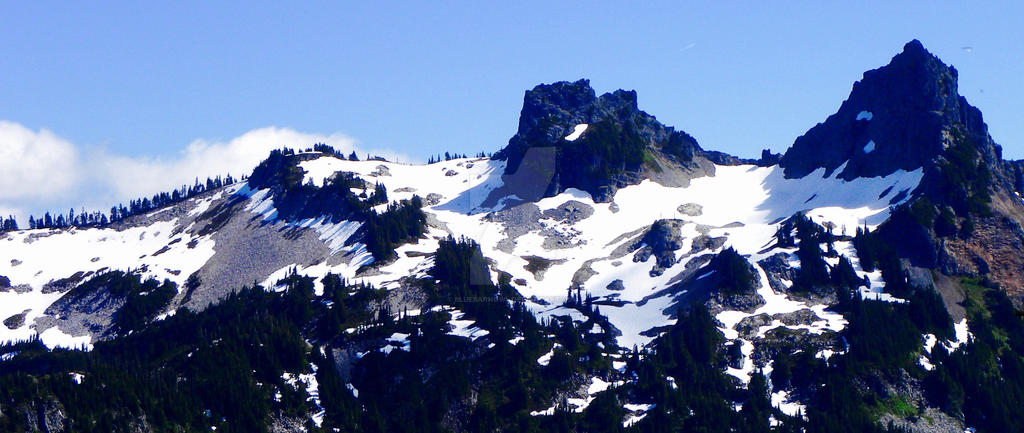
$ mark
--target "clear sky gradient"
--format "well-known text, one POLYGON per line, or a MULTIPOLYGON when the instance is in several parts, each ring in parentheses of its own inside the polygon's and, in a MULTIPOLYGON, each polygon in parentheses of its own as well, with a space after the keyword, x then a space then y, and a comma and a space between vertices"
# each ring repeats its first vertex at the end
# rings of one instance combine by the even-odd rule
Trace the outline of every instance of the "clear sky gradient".
MULTIPOLYGON (((931 2, 710 2, 704 4, 676 2, 323 2, 266 2, 142 2, 132 5, 86 2, 64 3, 3 1, 0 17, 0 119, 36 132, 44 128, 81 151, 149 161, 178 158, 192 142, 226 143, 258 128, 273 126, 303 133, 344 136, 362 149, 387 149, 416 161, 446 151, 470 153, 499 150, 515 131, 524 91, 539 83, 588 78, 599 93, 621 88, 638 90, 640 107, 665 123, 689 132, 706 148, 753 158, 765 146, 781 153, 800 134, 835 111, 864 71, 883 65, 911 39, 920 39, 928 49, 960 70, 960 92, 983 111, 991 133, 1009 158, 1024 158, 1024 35, 1021 3, 931 2)), ((8 208, 31 208, 37 204, 7 203, 8 208)))

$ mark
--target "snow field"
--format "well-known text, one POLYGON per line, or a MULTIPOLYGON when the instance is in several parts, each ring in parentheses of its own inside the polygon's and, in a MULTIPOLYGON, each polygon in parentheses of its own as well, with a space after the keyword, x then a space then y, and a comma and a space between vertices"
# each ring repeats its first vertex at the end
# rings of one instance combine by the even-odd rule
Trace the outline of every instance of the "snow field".
MULTIPOLYGON (((70 289, 43 294, 44 285, 81 272, 89 277, 107 270, 121 270, 144 269, 143 278, 167 279, 177 283, 180 291, 187 277, 200 268, 214 253, 214 241, 208 236, 196 236, 187 230, 179 230, 184 223, 178 217, 144 226, 118 230, 111 228, 85 228, 24 230, 0 236, 0 274, 10 278, 12 286, 27 285, 29 289, 25 294, 14 290, 0 292, 0 320, 25 312, 24 325, 13 330, 0 326, 0 343, 26 340, 37 333, 33 326, 35 319, 41 317, 46 309, 70 289)), ((48 347, 91 347, 89 336, 69 336, 55 328, 49 328, 39 336, 48 347)), ((199 207, 213 198, 199 199, 199 207)))

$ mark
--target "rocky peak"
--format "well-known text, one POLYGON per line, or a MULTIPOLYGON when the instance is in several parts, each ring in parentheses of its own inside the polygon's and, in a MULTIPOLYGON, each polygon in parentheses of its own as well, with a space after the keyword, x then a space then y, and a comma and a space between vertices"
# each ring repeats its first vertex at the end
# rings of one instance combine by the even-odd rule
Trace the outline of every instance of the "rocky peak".
POLYGON ((949 146, 949 133, 957 128, 979 142, 988 142, 987 130, 980 112, 957 93, 957 71, 927 51, 919 41, 913 39, 886 66, 866 72, 861 80, 855 83, 849 96, 838 111, 797 139, 780 161, 788 178, 802 177, 822 167, 829 173, 846 163, 839 177, 846 179, 887 175, 897 170, 913 170, 927 166, 949 146))
POLYGON ((525 93, 518 131, 494 158, 507 160, 506 175, 514 175, 525 162, 532 181, 548 182, 539 188, 550 196, 569 188, 578 188, 591 193, 599 201, 608 201, 616 188, 647 178, 646 171, 664 172, 667 166, 694 167, 693 158, 703 152, 691 136, 664 125, 638 108, 636 91, 621 90, 597 96, 587 79, 539 85, 525 93), (550 173, 537 173, 534 167, 550 167, 550 173), (554 163, 534 161, 530 158, 555 159, 554 163))

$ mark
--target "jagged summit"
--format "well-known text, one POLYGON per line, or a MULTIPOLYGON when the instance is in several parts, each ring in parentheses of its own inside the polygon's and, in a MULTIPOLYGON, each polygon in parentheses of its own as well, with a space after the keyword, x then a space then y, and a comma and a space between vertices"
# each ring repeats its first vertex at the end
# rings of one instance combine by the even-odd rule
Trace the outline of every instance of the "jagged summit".
POLYGON ((821 167, 830 172, 847 163, 839 177, 846 179, 887 175, 897 170, 913 170, 927 166, 949 146, 949 135, 955 128, 981 141, 986 141, 987 129, 978 110, 957 93, 957 71, 926 50, 919 40, 911 40, 887 65, 864 73, 863 78, 855 83, 847 100, 843 102, 838 111, 797 139, 781 160, 787 177, 802 177, 821 167))
MULTIPOLYGON (((539 179, 545 184, 535 189, 543 196, 550 196, 571 187, 589 192, 599 201, 608 201, 616 188, 654 177, 653 173, 677 173, 697 170, 700 166, 693 158, 704 153, 692 136, 665 125, 638 108, 636 91, 621 90, 597 96, 587 79, 539 85, 525 93, 518 130, 506 147, 496 154, 495 159, 507 160, 505 175, 514 175, 523 166, 533 184, 539 179)), ((689 175, 673 180, 663 176, 663 181, 671 183, 685 183, 689 175)), ((518 191, 514 191, 520 198, 528 198, 518 191)))

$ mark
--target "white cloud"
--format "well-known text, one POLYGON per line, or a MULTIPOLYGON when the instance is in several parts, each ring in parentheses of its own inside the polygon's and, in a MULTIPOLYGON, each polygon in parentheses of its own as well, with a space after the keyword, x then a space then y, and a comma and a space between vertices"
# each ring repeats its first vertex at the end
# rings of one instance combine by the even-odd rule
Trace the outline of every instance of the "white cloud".
POLYGON ((80 175, 80 166, 77 162, 79 156, 76 146, 44 128, 36 132, 16 123, 0 120, 0 206, 8 208, 15 207, 8 202, 58 194, 72 187, 80 175))
POLYGON ((284 147, 305 149, 320 141, 346 153, 355 149, 353 139, 339 134, 327 135, 301 133, 287 128, 266 127, 250 131, 227 142, 212 142, 201 139, 193 141, 178 155, 172 158, 136 158, 113 155, 102 157, 99 162, 112 178, 110 182, 117 196, 128 197, 147 195, 193 182, 196 177, 203 179, 229 173, 236 177, 247 174, 272 150, 284 147))
MULTIPOLYGON (((301 149, 309 148, 315 143, 325 143, 344 153, 355 151, 363 158, 368 152, 358 149, 354 139, 341 134, 316 134, 299 132, 289 128, 267 127, 253 130, 225 142, 198 139, 188 144, 179 154, 168 157, 132 157, 110 153, 104 150, 83 148, 44 129, 34 131, 14 122, 0 121, 0 209, 10 209, 17 214, 20 224, 27 225, 27 212, 39 214, 46 210, 62 211, 69 207, 102 210, 121 202, 190 184, 197 178, 201 179, 229 173, 236 178, 249 173, 271 150, 286 147, 301 149)), ((410 161, 406 156, 391 152, 369 151, 395 161, 410 161)))

